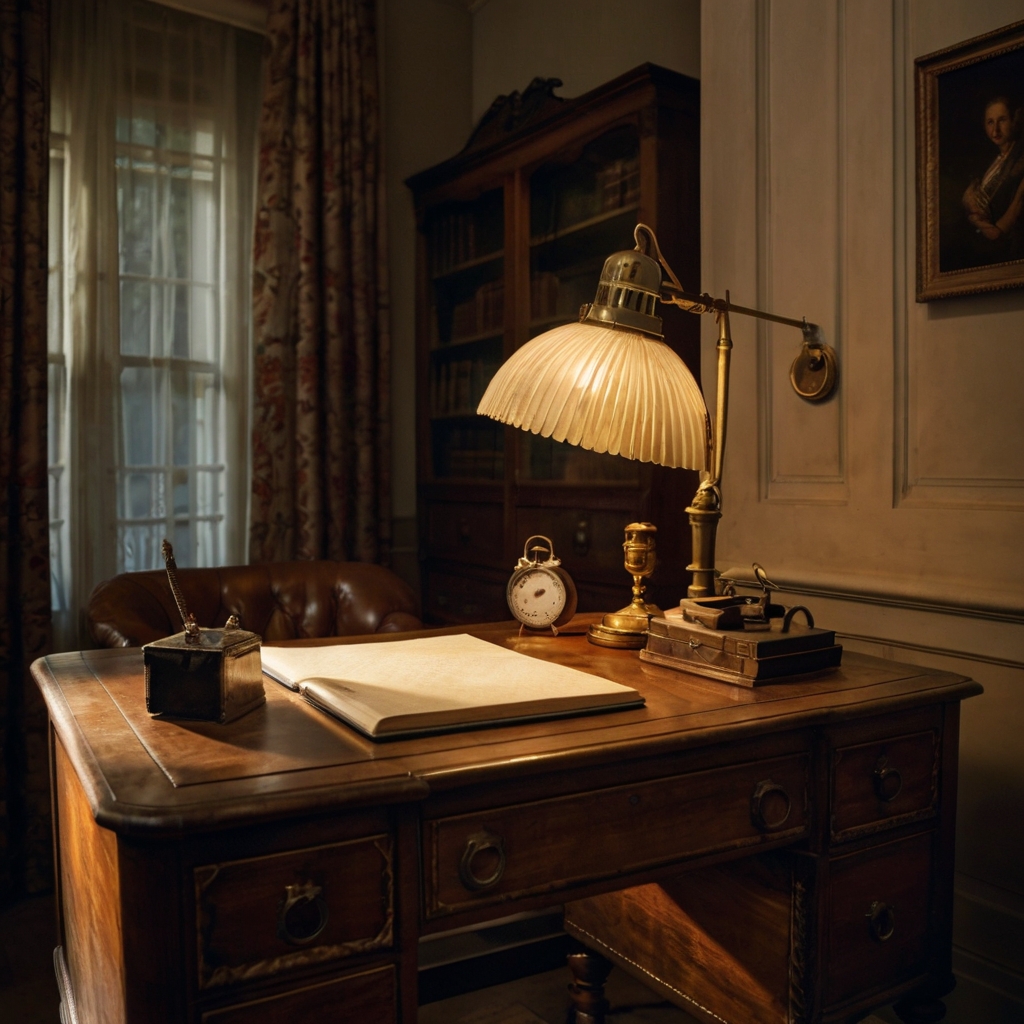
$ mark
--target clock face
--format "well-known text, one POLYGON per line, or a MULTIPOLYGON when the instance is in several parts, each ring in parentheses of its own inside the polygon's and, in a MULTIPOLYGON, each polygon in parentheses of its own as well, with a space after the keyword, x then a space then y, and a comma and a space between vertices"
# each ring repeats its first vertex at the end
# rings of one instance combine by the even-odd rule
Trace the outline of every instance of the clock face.
POLYGON ((555 622, 565 609, 567 598, 565 586, 557 574, 543 568, 531 568, 517 574, 509 584, 507 595, 510 609, 517 620, 530 628, 545 628, 555 622))

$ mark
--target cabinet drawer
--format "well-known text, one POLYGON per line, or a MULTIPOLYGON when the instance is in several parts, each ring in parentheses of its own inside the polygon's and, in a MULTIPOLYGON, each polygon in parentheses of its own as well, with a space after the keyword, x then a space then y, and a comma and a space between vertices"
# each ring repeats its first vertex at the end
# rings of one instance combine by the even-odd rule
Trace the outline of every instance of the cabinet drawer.
POLYGON ((796 755, 716 769, 426 822, 424 830, 424 862, 428 867, 425 896, 427 916, 436 917, 470 906, 502 902, 530 894, 556 891, 584 883, 726 849, 750 847, 775 839, 794 839, 807 832, 807 754, 796 755))
POLYGON ((391 838, 385 834, 350 841, 250 859, 196 867, 193 872, 196 903, 199 980, 201 989, 279 975, 290 970, 389 947, 392 943, 394 910, 391 838))
POLYGON ((937 731, 929 730, 881 741, 839 748, 834 751, 832 761, 831 830, 833 840, 840 841, 934 815, 938 805, 939 737, 937 731))
POLYGON ((429 555, 503 568, 504 510, 501 504, 465 502, 431 502, 427 509, 427 538, 429 555))
POLYGON ((490 580, 468 575, 459 575, 457 571, 443 572, 427 570, 424 606, 428 621, 448 623, 475 623, 510 620, 512 616, 507 604, 506 595, 507 582, 512 572, 511 567, 503 579, 490 580))
POLYGON ((363 1024, 369 1020, 377 1024, 386 1024, 397 1020, 396 978, 394 966, 389 966, 348 976, 319 984, 305 986, 290 992, 203 1013, 202 1024, 320 1024, 327 1021, 339 1024, 363 1024))
POLYGON ((836 1004, 859 993, 883 989, 914 977, 926 969, 931 875, 932 833, 924 833, 831 861, 829 882, 826 1005, 836 1004))

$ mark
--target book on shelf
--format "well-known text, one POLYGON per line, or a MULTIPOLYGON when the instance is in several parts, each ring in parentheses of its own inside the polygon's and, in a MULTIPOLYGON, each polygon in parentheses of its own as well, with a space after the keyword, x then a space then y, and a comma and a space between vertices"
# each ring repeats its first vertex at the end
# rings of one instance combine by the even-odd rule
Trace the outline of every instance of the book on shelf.
POLYGON ((374 741, 641 707, 645 700, 636 690, 567 666, 531 657, 466 634, 457 634, 366 644, 287 648, 264 646, 261 652, 265 674, 299 693, 315 707, 342 720, 374 741))
POLYGON ((472 260, 476 257, 476 227, 474 214, 464 212, 451 212, 437 218, 432 227, 430 235, 431 262, 435 274, 441 274, 454 267, 472 260))
POLYGON ((477 303, 475 297, 469 300, 455 305, 452 310, 451 340, 454 341, 465 338, 469 338, 478 333, 478 316, 477 303))
POLYGON ((488 333, 500 331, 504 321, 504 281, 499 279, 485 283, 476 289, 471 299, 453 305, 450 335, 450 343, 488 333))
POLYGON ((631 158, 614 160, 599 170, 597 174, 597 185, 602 213, 638 202, 640 190, 639 156, 631 158))
POLYGON ((538 320, 555 316, 557 311, 559 287, 559 279, 556 274, 545 271, 532 274, 530 283, 531 297, 531 319, 538 320))
POLYGON ((478 288, 475 294, 477 313, 477 330, 482 333, 494 330, 500 330, 504 321, 504 282, 501 278, 485 283, 478 288))
POLYGON ((496 370, 496 365, 481 358, 439 362, 433 367, 430 378, 429 406, 431 416, 470 415, 474 413, 490 379, 496 370))
POLYGON ((449 454, 450 474, 455 477, 493 479, 501 477, 503 473, 503 453, 492 449, 478 448, 480 449, 452 449, 449 454))

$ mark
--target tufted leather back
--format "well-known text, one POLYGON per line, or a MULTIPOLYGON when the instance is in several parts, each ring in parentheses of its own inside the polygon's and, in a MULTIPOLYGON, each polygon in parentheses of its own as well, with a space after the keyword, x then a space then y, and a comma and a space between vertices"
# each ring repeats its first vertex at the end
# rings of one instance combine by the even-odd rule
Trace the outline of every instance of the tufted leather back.
MULTIPOLYGON (((266 641, 407 631, 422 628, 414 593, 396 574, 381 566, 357 562, 297 561, 202 569, 178 569, 178 578, 187 605, 201 627, 223 626, 229 614, 237 614, 242 628, 258 633, 266 641)), ((138 646, 181 631, 182 625, 164 570, 121 574, 98 585, 89 598, 88 615, 92 637, 102 647, 138 646)))

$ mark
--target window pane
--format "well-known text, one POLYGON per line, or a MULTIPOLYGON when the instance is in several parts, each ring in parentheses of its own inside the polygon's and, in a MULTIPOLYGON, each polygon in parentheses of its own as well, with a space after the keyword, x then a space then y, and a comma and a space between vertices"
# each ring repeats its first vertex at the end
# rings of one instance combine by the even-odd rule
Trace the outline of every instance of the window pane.
MULTIPOLYGON (((141 571, 154 568, 163 563, 160 548, 166 532, 163 524, 125 525, 118 528, 118 572, 141 571)), ((176 560, 181 564, 189 564, 180 557, 176 548, 176 560)))
POLYGON ((219 468, 214 470, 199 470, 196 474, 196 481, 197 503, 196 511, 198 515, 208 516, 218 513, 222 507, 223 493, 223 470, 219 468))
POLYGON ((49 264, 47 325, 48 335, 48 350, 52 353, 61 352, 63 348, 64 270, 64 180, 65 164, 62 146, 58 155, 51 155, 49 163, 50 175, 48 201, 48 260, 49 264))
POLYGON ((165 516, 165 512, 161 498, 162 489, 160 485, 162 474, 133 472, 126 475, 125 504, 122 510, 122 518, 146 519, 165 516))
POLYGON ((195 524, 196 542, 196 564, 205 566, 222 564, 222 534, 223 526, 222 522, 200 521, 195 524))
POLYGON ((189 475, 188 471, 184 469, 176 469, 173 473, 173 512, 176 517, 190 514, 190 496, 189 475))
POLYGON ((121 281, 120 298, 120 345, 122 354, 135 355, 151 355, 151 328, 152 314, 151 303, 152 287, 148 281, 130 280, 121 281))
POLYGON ((65 611, 67 607, 68 588, 66 584, 65 563, 67 558, 64 545, 64 535, 63 524, 59 522, 51 522, 50 531, 50 563, 51 585, 51 611, 65 611))
POLYGON ((176 371, 171 373, 171 429, 173 456, 173 465, 178 466, 186 466, 192 463, 193 445, 193 411, 189 384, 191 375, 184 371, 176 371))
POLYGON ((217 209, 211 178, 193 176, 190 182, 191 211, 191 269, 193 280, 199 282, 214 283, 215 268, 217 209))
POLYGON ((48 368, 48 462, 51 467, 64 464, 66 458, 65 445, 65 419, 67 411, 67 372, 63 362, 50 361, 48 368))
POLYGON ((192 358, 199 361, 214 362, 218 359, 213 289, 209 286, 193 286, 191 293, 191 305, 190 332, 192 358))
MULTIPOLYGON (((133 108, 131 122, 131 141, 134 145, 148 148, 156 146, 158 141, 156 110, 151 104, 137 103, 133 108)), ((151 70, 145 69, 135 73, 135 87, 139 95, 152 96, 156 91, 158 84, 155 73, 151 70)))
POLYGON ((127 466, 150 466, 163 463, 165 446, 163 425, 164 421, 162 396, 165 371, 159 367, 125 367, 121 374, 122 429, 123 439, 123 464, 127 466))
POLYGON ((218 379, 213 373, 195 373, 193 379, 195 404, 193 412, 193 419, 195 430, 195 460, 196 464, 211 465, 222 462, 220 443, 221 429, 219 415, 222 397, 218 379))
POLYGON ((126 161, 118 170, 119 249, 121 256, 121 273, 149 275, 153 272, 154 214, 154 175, 151 167, 143 167, 136 163, 129 166, 126 161))
POLYGON ((190 523, 186 522, 175 522, 172 541, 176 555, 176 561, 182 566, 192 566, 197 564, 195 557, 194 547, 192 543, 190 523), (177 556, 179 551, 181 555, 177 556))
POLYGON ((168 314, 171 322, 172 342, 171 352, 174 357, 187 360, 190 356, 190 335, 189 290, 187 286, 177 286, 166 289, 169 302, 168 314))

